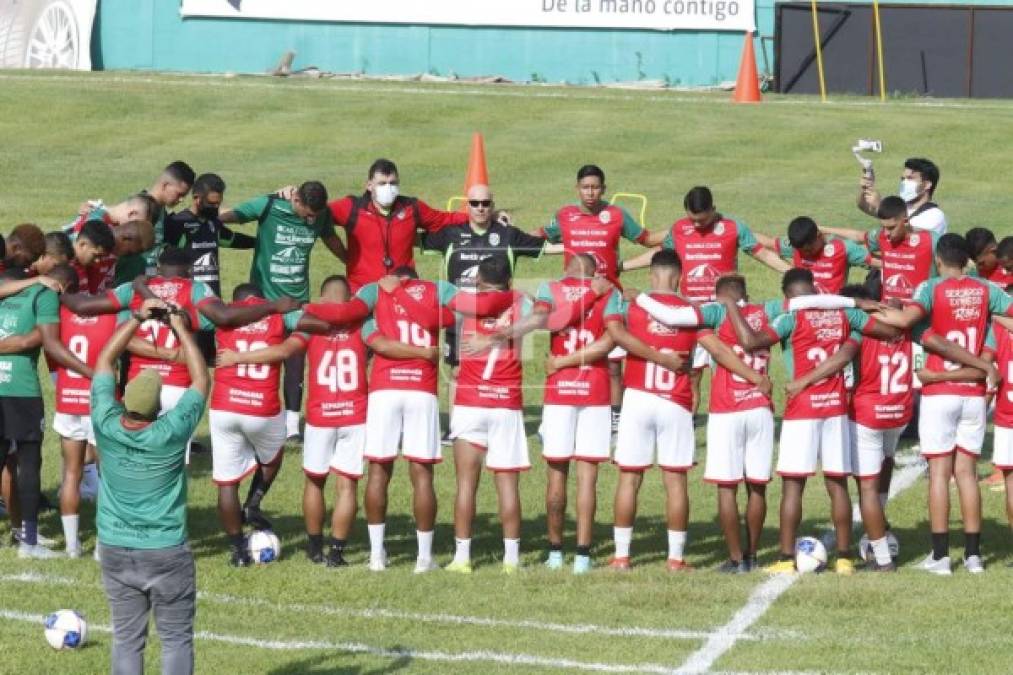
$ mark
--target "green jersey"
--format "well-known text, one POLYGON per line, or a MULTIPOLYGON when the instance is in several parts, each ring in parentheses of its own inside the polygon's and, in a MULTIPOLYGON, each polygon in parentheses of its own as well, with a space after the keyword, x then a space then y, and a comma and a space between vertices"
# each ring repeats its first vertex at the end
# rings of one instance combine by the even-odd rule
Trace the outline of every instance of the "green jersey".
POLYGON ((186 519, 187 479, 185 467, 186 446, 203 413, 205 399, 193 389, 188 389, 173 409, 147 426, 137 429, 128 429, 123 424, 124 406, 115 399, 115 378, 109 372, 94 376, 91 389, 92 422, 102 465, 96 521, 99 541, 103 545, 145 549, 167 548, 185 542, 187 535, 186 519))
POLYGON ((317 238, 335 236, 330 210, 326 209, 318 215, 313 223, 309 223, 295 213, 290 201, 274 196, 262 196, 243 203, 233 209, 240 223, 258 221, 257 239, 251 272, 251 281, 260 287, 267 299, 272 300, 285 296, 294 298, 305 302, 309 300, 309 262, 312 249, 317 238))
MULTIPOLYGON (((38 325, 59 324, 59 300, 54 292, 41 285, 34 285, 0 301, 0 339, 13 336, 29 334, 38 325)), ((38 373, 38 360, 40 348, 36 347, 24 352, 0 355, 0 396, 23 397, 42 397, 38 373)))

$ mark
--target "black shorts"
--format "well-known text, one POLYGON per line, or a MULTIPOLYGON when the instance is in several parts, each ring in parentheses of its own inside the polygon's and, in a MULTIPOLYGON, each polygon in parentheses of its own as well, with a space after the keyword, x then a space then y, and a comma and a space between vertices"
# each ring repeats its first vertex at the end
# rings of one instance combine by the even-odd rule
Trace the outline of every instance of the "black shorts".
POLYGON ((448 366, 453 367, 459 366, 459 358, 458 337, 456 332, 450 330, 446 330, 443 351, 444 361, 448 366))
POLYGON ((194 332, 195 341, 208 367, 214 367, 216 354, 216 343, 214 331, 202 331, 194 332))
POLYGON ((22 397, 6 396, 0 398, 0 438, 10 441, 42 441, 45 418, 43 399, 39 397, 22 397))

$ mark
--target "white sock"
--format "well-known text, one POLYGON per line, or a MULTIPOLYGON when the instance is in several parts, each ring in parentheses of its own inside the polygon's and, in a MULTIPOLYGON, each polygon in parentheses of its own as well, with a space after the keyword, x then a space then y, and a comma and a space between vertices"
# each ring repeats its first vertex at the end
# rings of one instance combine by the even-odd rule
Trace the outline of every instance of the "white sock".
POLYGON ((432 542, 433 542, 434 532, 432 531, 425 532, 417 530, 418 550, 418 560, 431 560, 432 542))
POLYGON ((79 534, 79 515, 65 515, 61 517, 67 550, 80 549, 79 534))
POLYGON ((885 511, 889 496, 888 493, 879 493, 878 496, 881 507, 885 511))
POLYGON ((669 552, 668 559, 674 559, 683 560, 685 547, 688 534, 684 531, 667 530, 668 538, 669 552))
POLYGON ((877 564, 884 565, 891 563, 891 558, 888 540, 885 536, 879 539, 870 541, 870 544, 877 564))
POLYGON ((508 539, 504 538, 504 554, 503 563, 509 565, 517 565, 519 562, 519 551, 520 539, 508 539))
POLYGON ((370 542, 370 555, 371 559, 376 560, 382 559, 384 550, 384 545, 385 523, 367 525, 368 535, 370 542))
POLYGON ((297 435, 299 432, 300 412, 296 411, 286 411, 286 427, 288 435, 297 435))
POLYGON ((454 563, 458 563, 465 564, 470 563, 470 554, 471 538, 463 539, 455 538, 456 549, 455 550, 454 563))
POLYGON ((630 554, 630 546, 632 538, 633 527, 624 528, 618 527, 614 527, 615 555, 618 558, 628 558, 630 554))

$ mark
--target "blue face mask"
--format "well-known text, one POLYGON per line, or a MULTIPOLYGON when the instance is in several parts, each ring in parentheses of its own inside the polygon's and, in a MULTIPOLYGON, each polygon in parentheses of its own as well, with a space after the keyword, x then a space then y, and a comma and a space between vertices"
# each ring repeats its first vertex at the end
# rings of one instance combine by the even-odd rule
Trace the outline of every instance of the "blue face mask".
POLYGON ((911 202, 917 199, 919 195, 918 189, 919 181, 912 179, 903 179, 900 183, 898 194, 905 202, 911 202))

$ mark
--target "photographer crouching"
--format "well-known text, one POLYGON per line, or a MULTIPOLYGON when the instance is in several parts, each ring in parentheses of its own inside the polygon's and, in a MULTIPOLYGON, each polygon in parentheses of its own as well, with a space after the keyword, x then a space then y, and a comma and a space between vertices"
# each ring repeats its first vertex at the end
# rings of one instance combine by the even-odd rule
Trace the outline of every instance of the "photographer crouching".
POLYGON ((149 299, 120 327, 98 357, 91 389, 92 421, 102 467, 97 516, 97 524, 103 582, 113 621, 112 670, 113 674, 142 673, 149 615, 151 609, 162 645, 162 673, 185 674, 194 672, 193 628, 195 613, 196 591, 194 558, 187 542, 186 516, 187 486, 184 458, 187 444, 201 418, 209 390, 207 366, 194 339, 184 313, 158 299, 149 299), (127 383, 122 403, 117 401, 114 365, 143 320, 155 319, 166 323, 177 336, 192 383, 174 409, 159 418, 161 378, 156 370, 146 369, 127 383))

